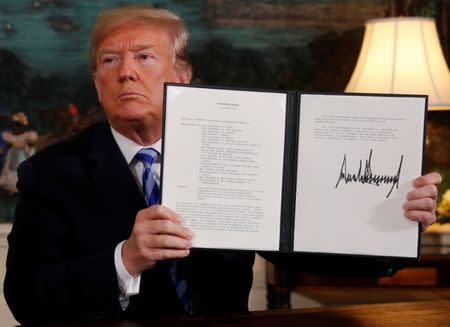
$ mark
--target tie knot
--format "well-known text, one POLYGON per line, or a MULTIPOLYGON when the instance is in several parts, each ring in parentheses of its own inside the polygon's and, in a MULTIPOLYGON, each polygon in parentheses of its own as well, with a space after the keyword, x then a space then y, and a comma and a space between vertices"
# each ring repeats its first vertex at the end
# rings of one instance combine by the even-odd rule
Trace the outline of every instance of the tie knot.
POLYGON ((140 161, 145 165, 143 166, 151 166, 154 160, 158 158, 160 154, 159 153, 158 151, 153 148, 145 148, 141 150, 135 155, 135 158, 140 161))

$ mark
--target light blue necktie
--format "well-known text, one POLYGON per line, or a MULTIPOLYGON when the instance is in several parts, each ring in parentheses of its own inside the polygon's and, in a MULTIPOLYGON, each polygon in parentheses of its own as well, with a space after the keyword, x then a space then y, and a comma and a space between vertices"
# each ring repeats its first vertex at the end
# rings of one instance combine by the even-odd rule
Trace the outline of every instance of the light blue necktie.
MULTIPOLYGON (((148 206, 159 203, 159 197, 160 197, 158 185, 155 180, 152 172, 151 167, 154 162, 160 155, 158 151, 152 148, 144 148, 135 155, 135 159, 139 160, 144 166, 142 177, 145 199, 148 206)), ((187 313, 190 313, 189 297, 188 299, 186 280, 178 276, 177 272, 178 260, 171 259, 165 260, 165 264, 168 270, 178 295, 187 313)))

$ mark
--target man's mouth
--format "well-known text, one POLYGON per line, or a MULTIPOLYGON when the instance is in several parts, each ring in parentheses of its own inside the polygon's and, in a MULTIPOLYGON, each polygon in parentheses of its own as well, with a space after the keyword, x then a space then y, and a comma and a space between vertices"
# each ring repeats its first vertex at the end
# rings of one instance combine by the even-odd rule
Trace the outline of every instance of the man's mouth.
POLYGON ((128 92, 124 92, 118 96, 116 100, 123 100, 135 98, 144 97, 146 97, 140 93, 132 91, 126 91, 128 92))

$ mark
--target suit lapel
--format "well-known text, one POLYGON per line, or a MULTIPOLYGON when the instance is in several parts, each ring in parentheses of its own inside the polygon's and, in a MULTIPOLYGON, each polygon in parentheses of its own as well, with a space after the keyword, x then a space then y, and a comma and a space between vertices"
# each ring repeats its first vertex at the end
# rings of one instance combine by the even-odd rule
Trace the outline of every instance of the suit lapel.
POLYGON ((123 237, 128 238, 134 223, 136 213, 140 210, 146 207, 145 200, 127 163, 112 135, 109 124, 103 124, 95 131, 91 151, 88 156, 89 164, 89 173, 93 188, 93 192, 101 208, 106 208, 109 213, 109 218, 117 231, 124 231, 123 237))
MULTIPOLYGON (((88 156, 89 166, 89 176, 93 190, 91 194, 95 197, 97 205, 106 211, 107 219, 115 232, 115 237, 120 241, 129 237, 132 230, 137 212, 147 207, 145 200, 127 163, 112 135, 109 124, 102 124, 95 130, 91 150, 88 156)), ((148 316, 166 313, 183 313, 181 305, 168 273, 161 263, 156 267, 142 274, 140 291, 139 295, 133 297, 127 310, 130 317, 148 316)))

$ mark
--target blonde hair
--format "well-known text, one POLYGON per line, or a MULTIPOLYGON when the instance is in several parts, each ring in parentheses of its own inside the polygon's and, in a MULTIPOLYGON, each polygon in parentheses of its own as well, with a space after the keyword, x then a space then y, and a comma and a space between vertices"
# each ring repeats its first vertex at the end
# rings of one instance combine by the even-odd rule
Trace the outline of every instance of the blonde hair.
POLYGON ((188 32, 181 18, 169 11, 164 9, 155 8, 148 6, 126 6, 100 12, 97 17, 91 32, 91 38, 89 54, 89 59, 91 71, 95 72, 97 64, 97 53, 99 45, 108 34, 115 28, 123 24, 127 23, 146 24, 165 28, 173 43, 174 55, 174 64, 176 72, 187 71, 191 75, 192 68, 188 56, 187 48, 188 40, 188 32))

